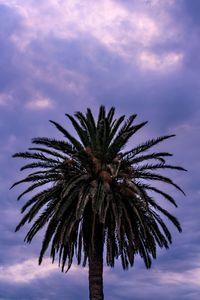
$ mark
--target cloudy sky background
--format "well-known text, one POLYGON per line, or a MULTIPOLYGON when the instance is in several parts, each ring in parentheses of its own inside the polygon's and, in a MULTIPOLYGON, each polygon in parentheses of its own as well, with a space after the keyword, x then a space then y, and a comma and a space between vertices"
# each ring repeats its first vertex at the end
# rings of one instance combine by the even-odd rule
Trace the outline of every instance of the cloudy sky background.
POLYGON ((178 209, 169 206, 165 206, 180 219, 184 232, 180 234, 172 228, 174 239, 170 250, 159 251, 157 260, 153 264, 152 269, 147 271, 138 257, 135 267, 127 272, 122 271, 118 263, 115 269, 105 268, 104 276, 106 300, 150 300, 155 298, 165 300, 198 300, 200 293, 200 199, 199 177, 200 161, 199 157, 200 141, 200 79, 199 75, 200 61, 200 0, 178 0, 102 0, 98 1, 58 0, 0 0, 0 196, 0 300, 18 299, 23 300, 87 299, 88 295, 87 269, 78 268, 75 264, 68 274, 61 273, 56 264, 52 265, 47 256, 42 266, 38 267, 37 261, 42 235, 35 239, 31 245, 23 245, 23 238, 28 226, 15 235, 14 230, 20 218, 20 208, 23 203, 17 203, 16 199, 19 189, 8 191, 12 183, 20 178, 19 168, 22 162, 11 158, 12 153, 25 150, 29 146, 32 137, 41 136, 61 137, 47 120, 52 119, 68 126, 64 114, 80 110, 84 112, 88 106, 96 113, 100 104, 117 107, 117 115, 137 113, 140 121, 150 120, 148 124, 136 137, 134 143, 161 135, 175 133, 176 137, 157 148, 172 152, 175 156, 170 160, 183 166, 190 172, 182 174, 169 173, 186 192, 186 197, 173 190, 173 195, 177 199, 178 209))

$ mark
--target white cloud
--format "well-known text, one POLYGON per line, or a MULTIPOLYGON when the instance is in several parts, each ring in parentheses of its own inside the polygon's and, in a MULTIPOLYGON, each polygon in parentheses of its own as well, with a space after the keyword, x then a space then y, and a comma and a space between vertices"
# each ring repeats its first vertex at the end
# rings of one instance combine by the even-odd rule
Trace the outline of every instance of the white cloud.
POLYGON ((158 272, 159 279, 162 283, 180 285, 186 284, 188 285, 192 284, 195 285, 200 286, 200 267, 198 268, 193 268, 195 269, 185 271, 181 273, 177 272, 158 272))
MULTIPOLYGON (((24 26, 24 29, 11 37, 21 51, 27 50, 27 48, 34 39, 43 41, 46 37, 55 37, 63 39, 76 39, 80 37, 80 34, 92 36, 93 37, 111 51, 119 55, 124 59, 132 62, 138 54, 152 46, 156 42, 166 40, 177 36, 177 30, 170 22, 166 7, 169 5, 173 5, 174 1, 170 0, 161 3, 155 0, 150 2, 154 9, 152 9, 147 5, 142 9, 136 6, 128 9, 113 0, 91 1, 71 0, 67 1, 63 0, 43 0, 35 5, 34 1, 3 0, 4 3, 14 9, 21 15, 24 26)), ((151 56, 143 53, 140 57, 142 67, 148 61, 149 65, 151 69, 158 70, 162 64, 162 68, 169 65, 176 65, 178 59, 175 54, 169 53, 163 58, 157 58, 152 52, 151 56)))
POLYGON ((9 93, 0 93, 0 106, 5 106, 10 104, 13 100, 13 98, 11 94, 9 93))
POLYGON ((182 53, 174 52, 170 52, 163 55, 157 55, 153 53, 149 52, 142 52, 139 56, 139 63, 143 69, 147 70, 160 71, 168 69, 180 64, 183 58, 183 54, 182 53))
POLYGON ((43 278, 51 275, 53 272, 58 271, 58 267, 56 264, 52 264, 50 260, 48 259, 44 259, 43 265, 39 266, 38 267, 38 263, 36 259, 30 259, 23 262, 8 266, 1 266, 0 269, 0 281, 9 281, 17 283, 28 283, 35 279, 43 278))
POLYGON ((34 65, 29 65, 29 69, 32 71, 33 77, 41 82, 44 82, 49 85, 53 88, 59 89, 59 91, 61 91, 67 94, 68 93, 72 93, 76 95, 79 95, 84 92, 85 88, 87 84, 88 80, 86 76, 81 74, 78 72, 70 70, 68 70, 64 67, 58 63, 54 62, 49 63, 48 60, 46 63, 46 67, 40 68, 40 66, 34 65))
MULTIPOLYGON (((182 285, 186 284, 191 285, 195 285, 200 287, 200 267, 196 267, 196 268, 181 272, 167 271, 156 269, 151 270, 147 272, 147 270, 145 276, 147 286, 149 281, 152 282, 159 283, 169 285, 182 285)), ((131 275, 125 280, 121 280, 119 279, 119 275, 108 268, 105 268, 104 271, 107 283, 120 286, 122 289, 126 287, 127 288, 134 289, 134 288, 131 282, 136 281, 138 285, 143 285, 144 287, 144 268, 143 270, 139 269, 137 271, 133 271, 132 275, 131 275), (137 278, 136 276, 137 273, 137 278)))
MULTIPOLYGON (((52 264, 51 260, 47 258, 45 258, 40 266, 38 264, 38 260, 36 259, 29 259, 22 262, 11 265, 1 266, 0 269, 0 281, 12 282, 17 283, 27 283, 27 284, 36 279, 40 279, 45 278, 52 275, 52 274, 56 272, 60 272, 60 270, 56 262, 52 264)), ((84 275, 85 277, 85 272, 87 272, 87 269, 82 270, 78 267, 73 265, 70 270, 70 275, 74 276, 78 279, 80 279, 80 276, 84 275)))
POLYGON ((122 6, 111 0, 93 1, 89 1, 85 2, 72 0, 70 1, 58 1, 54 0, 48 1, 44 1, 36 6, 27 1, 22 1, 19 5, 19 2, 14 0, 7 0, 6 3, 18 11, 22 18, 24 23, 24 31, 21 36, 17 35, 13 35, 12 38, 22 50, 24 48, 34 39, 41 39, 49 35, 55 36, 66 39, 77 37, 81 33, 85 33, 90 34, 113 51, 121 51, 122 48, 132 42, 138 42, 147 45, 155 38, 159 36, 159 29, 158 22, 148 15, 141 12, 131 11, 130 12, 122 6))
POLYGON ((37 98, 37 99, 30 101, 26 103, 26 107, 29 109, 37 110, 46 109, 52 108, 52 101, 51 103, 50 99, 46 98, 37 98))

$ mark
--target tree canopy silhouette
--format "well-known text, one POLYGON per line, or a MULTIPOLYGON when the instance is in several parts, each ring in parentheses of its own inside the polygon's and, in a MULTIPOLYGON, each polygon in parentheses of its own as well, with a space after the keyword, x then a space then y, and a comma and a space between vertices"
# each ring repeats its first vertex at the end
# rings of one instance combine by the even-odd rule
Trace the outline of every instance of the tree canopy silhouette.
POLYGON ((168 135, 155 138, 135 146, 129 150, 125 150, 126 143, 148 122, 135 124, 136 114, 132 115, 126 119, 124 115, 118 118, 114 118, 116 110, 112 107, 107 113, 104 106, 100 106, 97 122, 89 108, 86 113, 76 112, 74 116, 65 114, 71 122, 77 134, 77 138, 55 121, 50 121, 64 136, 63 140, 44 137, 39 137, 32 139, 33 146, 25 152, 16 153, 12 156, 26 159, 30 162, 24 165, 21 170, 31 170, 29 176, 13 184, 12 187, 24 183, 29 183, 28 187, 18 196, 18 200, 23 196, 38 188, 37 192, 29 197, 21 211, 24 215, 16 228, 16 232, 26 223, 33 222, 24 240, 30 244, 34 236, 46 225, 46 229, 39 257, 39 265, 47 249, 49 248, 53 263, 57 255, 62 271, 69 270, 76 255, 77 264, 89 265, 89 282, 90 300, 103 300, 103 254, 105 249, 106 265, 113 267, 116 259, 120 259, 123 269, 127 269, 134 264, 135 255, 139 254, 143 260, 147 268, 151 267, 152 259, 156 258, 157 247, 168 248, 172 240, 171 234, 162 217, 166 218, 181 232, 181 227, 178 220, 158 203, 161 197, 176 206, 174 198, 165 191, 151 183, 162 182, 172 186, 184 194, 183 190, 169 178, 159 172, 165 169, 169 169, 181 171, 186 169, 179 166, 169 164, 165 161, 173 154, 166 152, 155 152, 150 149, 175 135, 168 135))

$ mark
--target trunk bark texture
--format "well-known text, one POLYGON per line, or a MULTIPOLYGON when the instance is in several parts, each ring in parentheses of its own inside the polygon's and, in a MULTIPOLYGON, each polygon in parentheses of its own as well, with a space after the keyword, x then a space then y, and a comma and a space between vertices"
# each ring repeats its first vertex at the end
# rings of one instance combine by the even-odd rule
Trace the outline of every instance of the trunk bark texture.
POLYGON ((94 244, 90 246, 89 255, 89 290, 90 300, 102 300, 104 299, 103 288, 103 238, 102 225, 98 222, 96 222, 96 224, 94 232, 94 244))

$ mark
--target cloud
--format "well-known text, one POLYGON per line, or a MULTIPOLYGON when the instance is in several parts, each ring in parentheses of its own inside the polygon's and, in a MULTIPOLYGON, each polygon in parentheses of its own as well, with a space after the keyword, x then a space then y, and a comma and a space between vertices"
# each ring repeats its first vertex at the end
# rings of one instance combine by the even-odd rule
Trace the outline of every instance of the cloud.
MULTIPOLYGON (((19 284, 28 284, 34 280, 43 279, 55 274, 57 271, 57 273, 61 273, 61 272, 57 264, 57 263, 52 264, 52 261, 48 258, 44 258, 42 264, 38 266, 38 259, 34 258, 32 258, 23 261, 19 263, 14 263, 10 265, 0 266, 0 281, 3 282, 11 282, 19 284)), ((68 274, 71 274, 68 276, 72 277, 77 280, 82 280, 86 276, 87 276, 88 269, 86 268, 82 268, 75 265, 73 265, 70 269, 68 274)))
POLYGON ((141 66, 144 70, 161 71, 172 68, 178 65, 180 65, 183 58, 183 54, 182 53, 174 52, 170 52, 166 54, 162 55, 157 55, 153 53, 147 52, 142 52, 139 56, 139 62, 141 66))
MULTIPOLYGON (((24 30, 23 34, 24 40, 24 46, 28 45, 32 39, 39 38, 43 38, 48 35, 51 34, 61 38, 72 38, 77 37, 78 34, 85 32, 89 33, 109 47, 116 43, 116 39, 125 34, 124 40, 117 40, 121 44, 127 41, 125 39, 138 39, 140 36, 140 41, 146 45, 157 35, 159 30, 155 20, 142 13, 129 12, 122 6, 111 0, 105 0, 98 2, 89 1, 83 4, 81 1, 43 1, 36 8, 32 2, 22 1, 20 5, 18 1, 6 0, 4 3, 16 10, 22 17, 24 24, 24 30)), ((14 34, 13 38, 17 43, 17 36, 14 34)), ((23 48, 22 44, 18 45, 23 48)), ((23 39, 19 41, 23 43, 23 39)))
POLYGON ((53 105, 52 104, 51 100, 47 98, 39 98, 34 100, 33 100, 26 103, 26 107, 29 109, 36 109, 38 110, 43 109, 52 108, 53 105))
POLYGON ((186 284, 189 285, 196 285, 200 287, 200 267, 191 270, 187 270, 187 271, 181 273, 177 272, 158 272, 158 280, 165 284, 182 285, 186 284))
POLYGON ((13 98, 11 94, 9 93, 0 93, 0 106, 6 106, 10 104, 13 100, 13 98))
MULTIPOLYGON (((143 279, 144 273, 145 272, 147 282, 153 281, 155 283, 159 283, 167 285, 185 285, 183 284, 194 285, 200 287, 200 267, 199 267, 191 269, 180 272, 164 270, 159 269, 159 268, 148 271, 139 269, 135 270, 130 276, 125 275, 123 275, 129 279, 125 281, 122 281, 120 285, 123 286, 131 286, 131 276, 133 276, 134 278, 135 274, 133 273, 137 273, 137 281, 139 281, 143 279)), ((119 275, 115 272, 109 270, 111 269, 106 268, 105 271, 106 280, 111 284, 115 284, 120 281, 119 280, 119 275)))
POLYGON ((36 259, 29 259, 19 263, 8 266, 1 266, 0 269, 0 281, 8 281, 18 283, 28 283, 32 281, 33 280, 42 278, 50 276, 53 273, 58 270, 57 266, 51 263, 52 262, 48 259, 44 259, 44 263, 40 266, 38 266, 38 263, 36 259))
POLYGON ((114 270, 107 268, 104 269, 106 288, 106 294, 109 299, 156 299, 169 299, 173 300, 182 299, 198 299, 200 284, 200 268, 195 268, 185 271, 177 271, 171 272, 167 270, 159 268, 153 268, 150 270, 146 270, 143 268, 138 268, 137 264, 132 270, 125 272, 117 270, 114 270), (194 298, 190 297, 191 293, 194 293, 194 298))
MULTIPOLYGON (((146 5, 142 10, 139 6, 132 7, 128 9, 123 5, 112 0, 92 1, 83 2, 79 0, 62 1, 54 0, 49 1, 45 0, 40 2, 36 7, 32 1, 24 1, 20 2, 16 0, 5 0, 4 4, 15 10, 21 17, 21 21, 23 25, 23 30, 13 33, 10 38, 15 45, 23 52, 30 48, 33 41, 43 41, 50 37, 58 38, 62 40, 70 40, 79 39, 80 35, 87 35, 96 40, 111 52, 116 54, 126 61, 133 62, 135 57, 140 57, 140 52, 150 48, 157 43, 176 39, 179 33, 174 27, 167 12, 167 4, 174 5, 173 1, 169 1, 163 5, 159 4, 155 1, 151 2, 153 9, 146 5)), ((174 55, 168 52, 162 63, 163 68, 170 63, 176 65, 177 60, 174 55)), ((160 59, 151 58, 151 64, 154 64, 154 70, 158 70, 157 66, 161 64, 160 59)), ((142 60, 147 60, 143 53, 142 60)))
MULTIPOLYGON (((94 1, 68 1, 44 0, 35 5, 34 1, 0 0, 9 13, 15 16, 17 21, 9 26, 9 35, 4 34, 5 38, 1 40, 3 44, 6 39, 10 46, 9 60, 3 59, 2 64, 9 76, 5 85, 5 75, 0 78, 5 89, 0 104, 4 109, 16 107, 20 109, 25 107, 30 110, 49 112, 50 108, 62 105, 66 108, 66 104, 73 102, 74 106, 78 104, 83 105, 83 99, 87 99, 89 105, 95 106, 98 96, 100 102, 119 97, 117 92, 115 97, 115 89, 123 89, 123 99, 130 97, 126 93, 131 94, 132 100, 135 96, 139 98, 136 92, 150 86, 151 90, 148 96, 155 92, 147 80, 139 76, 148 76, 149 72, 161 74, 176 72, 184 62, 185 54, 183 50, 175 47, 173 43, 176 39, 181 29, 174 25, 169 14, 169 6, 151 0, 151 6, 134 3, 129 9, 122 3, 110 0, 94 1), (168 41, 172 45, 165 49, 161 47, 168 41), (131 76, 131 85, 126 79, 131 76), (9 96, 13 95, 14 102, 9 96), (122 86, 125 79, 126 86, 122 86), (79 102, 74 99, 80 98, 79 102)), ((161 82, 160 89, 156 89, 157 93, 163 88, 161 82)), ((173 2, 169 1, 171 8, 173 8, 173 2)))

